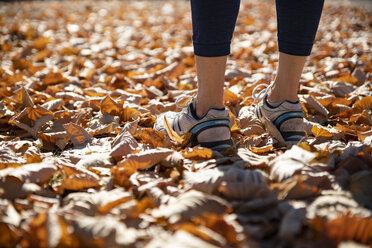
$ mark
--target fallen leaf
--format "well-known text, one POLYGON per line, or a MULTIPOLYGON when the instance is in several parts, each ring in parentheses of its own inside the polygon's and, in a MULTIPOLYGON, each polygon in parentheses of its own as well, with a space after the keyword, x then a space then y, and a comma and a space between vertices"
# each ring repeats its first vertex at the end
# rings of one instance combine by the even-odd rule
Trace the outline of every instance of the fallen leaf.
POLYGON ((34 137, 36 137, 41 128, 49 121, 53 119, 53 113, 40 106, 35 106, 37 107, 26 107, 21 113, 16 116, 13 116, 9 121, 10 124, 15 125, 25 130, 29 133, 34 137))
POLYGON ((371 107, 372 105, 372 96, 366 96, 359 100, 354 103, 353 107, 360 109, 367 109, 371 107))
POLYGON ((119 115, 123 108, 121 105, 116 102, 108 95, 101 101, 100 106, 101 112, 104 114, 119 116, 119 115))
POLYGON ((204 160, 209 159, 213 157, 213 152, 211 149, 197 146, 198 147, 189 148, 185 149, 182 154, 184 158, 188 159, 197 160, 204 160))
POLYGON ((133 154, 129 154, 119 165, 120 166, 136 169, 147 169, 157 164, 166 158, 166 157, 174 152, 173 150, 164 148, 159 148, 155 149, 152 149, 133 154))
POLYGON ((67 132, 67 133, 69 136, 75 147, 76 146, 83 145, 89 143, 93 138, 87 131, 80 126, 76 124, 72 123, 68 124, 64 124, 63 126, 67 132))
POLYGON ((45 49, 49 42, 50 42, 50 38, 48 37, 41 37, 39 38, 34 40, 32 44, 32 47, 40 51, 41 50, 45 49))
POLYGON ((312 132, 315 136, 316 137, 325 137, 329 138, 333 137, 333 134, 328 131, 327 129, 317 125, 314 125, 311 130, 312 132))
POLYGON ((162 205, 157 209, 152 210, 152 215, 156 218, 166 218, 171 223, 178 223, 188 221, 195 217, 201 216, 204 213, 212 212, 218 214, 222 214, 228 212, 228 203, 220 198, 213 196, 207 195, 203 193, 196 191, 192 190, 180 195, 177 199, 175 203, 166 205, 162 205))

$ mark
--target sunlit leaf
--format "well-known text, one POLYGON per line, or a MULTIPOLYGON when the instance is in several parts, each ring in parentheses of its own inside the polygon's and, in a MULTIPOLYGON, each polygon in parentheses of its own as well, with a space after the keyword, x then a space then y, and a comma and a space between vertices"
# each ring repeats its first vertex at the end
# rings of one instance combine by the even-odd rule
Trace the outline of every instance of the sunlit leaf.
POLYGON ((371 107, 372 105, 372 96, 368 96, 364 97, 356 102, 355 102, 353 106, 359 109, 367 109, 371 107))
POLYGON ((101 102, 100 106, 102 114, 114 115, 118 116, 122 109, 122 106, 113 100, 110 96, 106 96, 101 102))
POLYGON ((184 150, 183 152, 183 156, 188 159, 199 160, 208 159, 212 158, 213 154, 213 152, 211 149, 202 147, 195 147, 193 148, 189 148, 184 150))
POLYGON ((63 126, 66 130, 71 140, 75 146, 86 144, 92 140, 92 136, 84 129, 80 126, 76 124, 72 123, 68 124, 64 124, 63 126))
POLYGON ((120 165, 121 166, 137 169, 147 169, 153 166, 161 161, 174 152, 174 151, 169 149, 163 148, 157 148, 159 149, 154 149, 148 150, 133 154, 129 154, 120 165))
POLYGON ((317 125, 314 125, 311 131, 312 131, 312 132, 316 137, 320 137, 320 136, 329 138, 333 137, 333 134, 331 133, 326 129, 317 125))

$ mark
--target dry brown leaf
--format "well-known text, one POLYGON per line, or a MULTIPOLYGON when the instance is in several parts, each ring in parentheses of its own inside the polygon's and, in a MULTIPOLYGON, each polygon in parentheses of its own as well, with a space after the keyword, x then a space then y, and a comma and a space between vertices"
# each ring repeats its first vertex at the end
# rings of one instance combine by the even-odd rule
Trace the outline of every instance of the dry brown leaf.
POLYGON ((63 161, 58 161, 59 165, 63 170, 64 174, 63 175, 63 180, 62 185, 59 186, 59 190, 67 189, 70 190, 82 190, 80 189, 99 187, 101 184, 99 176, 81 166, 79 166, 73 165, 63 161))
POLYGON ((338 218, 349 214, 356 217, 363 218, 371 218, 372 212, 369 210, 360 206, 359 206, 358 202, 353 199, 350 193, 343 191, 323 191, 321 196, 317 198, 308 206, 306 215, 308 219, 313 219, 317 217, 324 218, 330 220, 338 218))
POLYGON ((207 195, 203 193, 196 191, 192 190, 182 194, 178 197, 174 203, 166 205, 162 205, 157 209, 152 210, 152 215, 156 218, 166 218, 171 223, 178 223, 182 222, 189 221, 193 218, 200 216, 204 213, 212 212, 218 214, 222 214, 228 212, 228 203, 220 198, 213 196, 207 195))
POLYGON ((311 130, 312 132, 315 136, 316 137, 321 137, 332 138, 333 136, 334 135, 325 128, 318 125, 314 125, 311 130))
POLYGON ((265 129, 263 128, 262 124, 256 116, 249 106, 245 106, 239 111, 239 115, 238 119, 240 124, 241 130, 242 133, 246 136, 259 135, 265 133, 265 129))
POLYGON ((175 152, 169 155, 163 160, 160 163, 162 166, 171 168, 178 167, 183 165, 183 162, 184 158, 181 153, 177 152, 175 152))
POLYGON ((50 37, 41 37, 33 41, 32 46, 34 48, 40 51, 41 50, 45 49, 48 44, 50 41, 50 37))
POLYGON ((21 217, 18 213, 14 208, 12 204, 8 200, 2 199, 0 202, 0 220, 1 218, 0 229, 1 232, 0 237, 0 243, 1 243, 3 247, 12 248, 10 247, 15 247, 21 237, 20 238, 20 233, 18 230, 21 219, 21 217))
MULTIPOLYGON (((164 123, 166 130, 167 133, 171 140, 175 141, 178 144, 184 144, 185 142, 185 140, 176 133, 170 126, 165 116, 164 117, 164 123)), ((185 137, 184 135, 183 137, 185 137)))
POLYGON ((54 99, 56 100, 52 100, 48 101, 41 105, 41 107, 42 107, 50 111, 53 111, 58 110, 62 107, 63 103, 64 103, 62 99, 54 99))
POLYGON ((15 152, 11 149, 8 147, 1 147, 0 152, 0 169, 2 169, 10 167, 17 167, 22 166, 22 165, 27 163, 27 162, 24 158, 17 156, 15 152))
POLYGON ((328 117, 329 113, 329 111, 322 105, 312 96, 311 95, 308 95, 303 97, 304 101, 305 99, 305 106, 312 109, 326 117, 328 117))
POLYGON ((292 146, 292 148, 269 162, 269 165, 271 169, 270 174, 270 178, 275 181, 281 182, 291 177, 297 173, 307 165, 311 161, 317 156, 313 153, 303 149, 298 146, 292 146))
POLYGON ((22 103, 23 107, 33 107, 34 105, 33 101, 29 94, 24 87, 22 87, 20 92, 22 97, 22 103))
POLYGON ((198 160, 204 160, 211 159, 213 156, 213 152, 211 149, 203 147, 195 146, 197 147, 189 148, 183 150, 183 157, 187 159, 198 160))
POLYGON ((120 113, 123 109, 122 105, 119 104, 115 101, 108 95, 101 101, 100 106, 101 112, 104 114, 119 116, 120 113))
POLYGON ((123 161, 119 163, 119 166, 122 166, 127 168, 138 169, 147 169, 157 164, 166 158, 166 157, 174 152, 173 150, 164 148, 156 148, 158 149, 153 149, 142 151, 138 153, 134 154, 129 154, 123 161))
POLYGON ((142 232, 128 227, 117 218, 108 215, 102 216, 90 217, 83 215, 70 215, 66 217, 69 221, 74 229, 74 234, 78 237, 79 241, 79 246, 84 247, 95 247, 99 246, 114 247, 130 247, 135 243, 137 239, 143 236, 142 232))
POLYGON ((133 135, 136 139, 140 139, 142 142, 140 143, 146 144, 150 144, 152 148, 164 147, 168 148, 172 145, 170 140, 164 133, 159 131, 152 128, 139 128, 135 134, 133 135))
POLYGON ((268 185, 268 177, 259 170, 243 170, 232 168, 227 170, 223 176, 220 184, 216 190, 229 200, 249 200, 257 198, 269 196, 270 192, 268 185))
POLYGON ((336 219, 324 223, 323 230, 326 236, 338 243, 342 241, 349 240, 354 240, 363 244, 367 245, 372 246, 372 218, 358 218, 350 216, 343 216, 336 219))
POLYGON ((47 247, 58 247, 62 246, 77 247, 79 246, 78 241, 75 236, 71 234, 68 230, 68 226, 64 218, 52 210, 50 210, 34 216, 32 220, 28 224, 27 229, 24 233, 25 239, 25 243, 30 246, 47 247))
POLYGON ((35 147, 30 147, 24 154, 24 158, 26 159, 27 163, 38 163, 42 162, 41 154, 39 150, 35 147))
POLYGON ((354 103, 353 107, 360 109, 369 109, 372 105, 372 96, 366 96, 359 100, 354 103))
POLYGON ((76 167, 86 168, 95 167, 110 167, 112 166, 114 161, 113 161, 107 153, 91 153, 93 154, 85 155, 77 164, 76 162, 76 167))
POLYGON ((111 152, 110 151, 110 156, 114 158, 114 159, 118 161, 122 159, 124 157, 136 150, 136 149, 140 147, 138 143, 128 131, 125 131, 125 132, 121 134, 120 140, 118 140, 117 139, 115 147, 114 145, 111 152))
POLYGON ((216 245, 220 247, 222 247, 227 246, 227 242, 225 238, 219 234, 208 228, 204 226, 198 225, 196 225, 192 223, 184 223, 180 225, 178 230, 182 230, 190 233, 208 242, 216 245))
POLYGON ((249 148, 253 153, 261 155, 264 155, 273 150, 273 146, 271 145, 266 145, 268 146, 258 147, 249 147, 249 148))
POLYGON ((260 167, 266 165, 269 161, 269 156, 259 155, 258 155, 246 148, 242 148, 238 149, 237 155, 243 160, 247 162, 251 166, 256 166, 260 167))
POLYGON ((141 113, 141 112, 133 108, 128 107, 124 107, 121 113, 121 117, 122 121, 126 122, 129 121, 134 121, 138 119, 140 117, 141 113))
POLYGON ((57 170, 57 167, 53 163, 49 162, 44 162, 42 163, 36 163, 28 164, 15 168, 8 168, 0 171, 0 178, 5 178, 5 180, 12 179, 19 181, 19 183, 27 182, 41 184, 46 183, 57 170))
POLYGON ((66 133, 68 132, 57 132, 55 133, 41 133, 37 135, 37 138, 41 141, 42 145, 42 148, 47 151, 54 151, 57 146, 60 150, 63 150, 66 146, 68 143, 70 139, 68 134, 66 133))
POLYGON ((63 47, 60 51, 61 55, 65 56, 66 55, 75 55, 79 54, 80 51, 77 48, 69 46, 65 46, 67 47, 63 47))
POLYGON ((126 123, 124 127, 120 133, 115 137, 111 143, 111 146, 112 148, 120 143, 124 140, 125 140, 128 135, 132 135, 132 136, 136 133, 138 125, 138 120, 135 121, 126 123))
POLYGON ((93 137, 84 129, 80 126, 76 124, 72 123, 68 124, 64 124, 63 126, 67 132, 68 135, 72 142, 73 142, 74 146, 84 145, 92 141, 93 137))
POLYGON ((111 168, 111 172, 113 181, 113 184, 127 188, 131 187, 132 185, 129 179, 130 179, 131 175, 135 173, 137 171, 133 169, 135 168, 130 168, 119 166, 121 167, 115 166, 111 168))
POLYGON ((133 196, 127 191, 121 188, 119 188, 109 191, 102 191, 94 193, 88 193, 82 192, 72 193, 63 199, 63 206, 71 210, 78 211, 85 214, 85 215, 94 216, 99 213, 106 213, 117 206, 121 204, 129 201, 133 199, 133 196))
POLYGON ((68 79, 64 78, 62 74, 59 72, 48 72, 50 73, 46 74, 44 79, 43 80, 43 84, 46 85, 52 85, 65 82, 69 82, 68 79))
POLYGON ((89 188, 93 188, 101 186, 99 177, 93 173, 88 174, 86 173, 82 173, 78 174, 73 174, 64 179, 61 186, 59 187, 62 189, 79 191, 78 190, 89 188))
POLYGON ((351 193, 354 194, 355 199, 360 203, 369 208, 372 208, 372 187, 371 183, 372 179, 372 171, 364 170, 351 175, 349 188, 350 188, 351 193))
POLYGON ((147 248, 155 248, 159 247, 170 248, 172 247, 187 248, 193 247, 216 248, 218 247, 199 238, 195 236, 188 232, 181 230, 177 230, 173 235, 167 234, 158 235, 144 247, 147 248))
POLYGON ((34 137, 36 137, 41 128, 49 121, 53 119, 53 113, 40 106, 35 106, 37 107, 26 107, 21 113, 16 116, 13 116, 9 121, 10 124, 15 125, 25 130, 29 133, 34 137))
POLYGON ((305 199, 305 198, 319 194, 319 190, 320 189, 315 186, 307 184, 306 181, 310 178, 306 176, 300 176, 296 175, 296 176, 290 178, 280 183, 275 183, 271 185, 271 189, 279 191, 278 195, 279 199, 305 199))

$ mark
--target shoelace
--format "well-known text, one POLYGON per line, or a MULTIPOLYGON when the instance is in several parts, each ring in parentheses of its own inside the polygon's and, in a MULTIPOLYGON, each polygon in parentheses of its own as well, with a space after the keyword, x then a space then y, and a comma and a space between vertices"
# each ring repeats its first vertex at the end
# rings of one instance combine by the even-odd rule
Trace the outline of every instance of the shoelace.
POLYGON ((254 103, 256 103, 262 100, 270 88, 270 85, 266 84, 260 84, 258 85, 254 88, 252 92, 252 96, 254 100, 253 104, 254 103), (256 90, 257 92, 260 88, 261 90, 257 93, 259 94, 256 94, 256 90), (262 88, 264 89, 261 89, 262 88))
POLYGON ((177 107, 182 109, 186 108, 191 104, 193 100, 193 96, 185 95, 181 95, 177 97, 175 102, 177 107))

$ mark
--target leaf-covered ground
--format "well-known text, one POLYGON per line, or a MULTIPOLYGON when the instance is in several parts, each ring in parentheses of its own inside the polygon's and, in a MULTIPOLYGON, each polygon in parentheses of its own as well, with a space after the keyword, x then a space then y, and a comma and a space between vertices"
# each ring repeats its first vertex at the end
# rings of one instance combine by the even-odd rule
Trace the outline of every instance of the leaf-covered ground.
POLYGON ((270 138, 261 125, 248 110, 252 102, 252 90, 256 85, 269 82, 273 79, 277 62, 275 7, 272 2, 261 1, 242 3, 226 75, 225 103, 231 111, 232 133, 238 149, 224 154, 201 148, 179 149, 185 137, 168 137, 152 128, 157 115, 165 111, 176 110, 175 99, 182 94, 195 94, 196 82, 191 40, 191 22, 188 2, 113 2, 66 1, 62 2, 36 2, 0 3, 0 247, 301 247, 372 247, 372 131, 371 127, 372 87, 372 9, 336 3, 326 5, 313 51, 302 77, 299 92, 306 114, 307 140, 287 151, 275 150, 270 144, 270 138))

